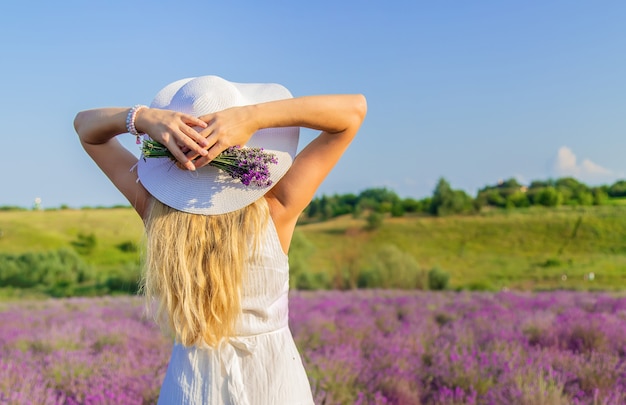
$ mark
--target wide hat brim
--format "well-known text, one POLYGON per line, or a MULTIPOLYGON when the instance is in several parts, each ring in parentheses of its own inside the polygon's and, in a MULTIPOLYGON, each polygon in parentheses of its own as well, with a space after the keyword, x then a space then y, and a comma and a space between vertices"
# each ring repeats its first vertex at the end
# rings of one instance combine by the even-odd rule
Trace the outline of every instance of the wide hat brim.
MULTIPOLYGON (((255 184, 245 185, 238 179, 233 178, 225 172, 212 166, 208 165, 193 171, 181 169, 169 158, 140 158, 137 167, 139 180, 151 195, 166 205, 178 210, 194 214, 217 215, 238 210, 252 203, 263 196, 287 173, 296 155, 300 128, 294 127, 283 128, 268 128, 257 131, 244 147, 256 147, 263 148, 265 152, 276 156, 278 163, 269 165, 271 185, 259 186, 255 184)), ((291 98, 289 91, 283 86, 271 83, 261 84, 233 83, 216 76, 203 76, 198 78, 184 79, 171 83, 160 91, 152 102, 151 107, 177 111, 196 116, 200 116, 233 107, 291 98)))

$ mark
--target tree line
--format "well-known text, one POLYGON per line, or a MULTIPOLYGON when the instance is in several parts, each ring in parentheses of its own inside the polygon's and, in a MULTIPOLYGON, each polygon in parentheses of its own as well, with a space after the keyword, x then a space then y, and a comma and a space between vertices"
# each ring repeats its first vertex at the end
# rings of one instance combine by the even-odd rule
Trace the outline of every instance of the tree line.
POLYGON ((400 217, 408 213, 418 213, 436 216, 476 213, 487 207, 506 208, 521 208, 533 206, 555 207, 563 205, 579 206, 602 205, 610 203, 611 199, 626 197, 626 180, 620 180, 611 185, 589 186, 571 177, 533 181, 526 187, 513 178, 499 182, 493 185, 488 185, 478 191, 474 198, 462 190, 454 189, 445 178, 440 178, 431 196, 421 199, 401 198, 393 191, 386 188, 373 188, 367 189, 358 194, 337 194, 330 196, 324 195, 314 198, 305 210, 301 218, 302 222, 321 221, 348 214, 358 217, 367 212, 371 215, 390 213, 391 216, 400 217))

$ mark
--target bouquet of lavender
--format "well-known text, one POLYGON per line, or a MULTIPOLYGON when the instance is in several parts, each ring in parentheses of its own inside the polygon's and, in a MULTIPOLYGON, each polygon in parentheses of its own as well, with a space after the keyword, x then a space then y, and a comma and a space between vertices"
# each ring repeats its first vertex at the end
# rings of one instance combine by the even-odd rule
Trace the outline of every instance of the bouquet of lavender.
MULTIPOLYGON (((269 164, 277 164, 278 162, 275 155, 264 151, 263 148, 242 148, 238 146, 233 146, 224 151, 208 164, 224 171, 233 178, 238 179, 245 185, 255 184, 260 187, 266 187, 272 184, 269 171, 269 164)), ((165 146, 158 142, 150 139, 144 139, 142 146, 142 154, 143 158, 159 158, 166 157, 176 161, 172 154, 165 146)))

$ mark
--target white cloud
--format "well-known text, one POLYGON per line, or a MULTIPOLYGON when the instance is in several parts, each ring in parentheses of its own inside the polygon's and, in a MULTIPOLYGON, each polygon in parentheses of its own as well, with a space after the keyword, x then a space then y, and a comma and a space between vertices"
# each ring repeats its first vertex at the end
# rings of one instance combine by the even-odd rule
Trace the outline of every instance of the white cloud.
POLYGON ((563 146, 558 150, 554 167, 555 171, 564 174, 578 174, 579 170, 576 164, 577 158, 576 156, 570 148, 563 146))
POLYGON ((566 146, 562 146, 557 153, 554 164, 554 171, 557 176, 561 177, 570 176, 579 178, 584 180, 597 179, 614 175, 613 171, 604 167, 585 158, 579 163, 577 157, 571 149, 566 146))
POLYGON ((608 175, 612 174, 612 171, 596 164, 588 159, 584 159, 581 165, 583 173, 595 174, 604 175, 608 175))

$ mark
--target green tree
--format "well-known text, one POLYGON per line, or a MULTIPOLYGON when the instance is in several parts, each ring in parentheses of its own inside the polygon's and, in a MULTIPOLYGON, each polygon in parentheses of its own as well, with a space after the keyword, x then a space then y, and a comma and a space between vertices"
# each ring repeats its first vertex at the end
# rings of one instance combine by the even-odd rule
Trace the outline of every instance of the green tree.
POLYGON ((412 198, 407 198, 403 200, 402 199, 401 204, 404 212, 410 213, 414 213, 422 211, 422 206, 421 202, 412 198))
POLYGON ((514 178, 510 178, 510 179, 499 182, 497 187, 503 189, 519 190, 522 186, 518 181, 518 180, 514 178))
POLYGON ((495 189, 491 189, 483 191, 479 194, 485 202, 485 205, 488 205, 498 207, 506 207, 507 199, 501 194, 499 190, 495 189))
POLYGON ((570 201, 572 204, 585 206, 589 206, 594 205, 594 196, 592 191, 588 190, 577 190, 573 195, 570 201))
POLYGON ((508 195, 506 200, 508 205, 513 206, 511 207, 521 208, 530 206, 530 202, 526 193, 525 193, 520 190, 508 195))
POLYGON ((626 180, 619 180, 610 186, 608 190, 608 195, 611 197, 625 197, 626 195, 626 180))
POLYGON ((533 201, 535 204, 542 205, 548 207, 555 207, 561 205, 563 197, 561 193, 555 188, 550 186, 539 190, 535 195, 533 201))
POLYGON ((358 197, 358 203, 362 209, 374 210, 383 213, 391 212, 393 205, 401 201, 396 193, 386 188, 370 188, 361 192, 358 197))
POLYGON ((400 201, 393 204, 390 211, 393 218, 394 217, 400 217, 404 216, 405 212, 405 209, 403 204, 400 201))
POLYGON ((400 199, 396 193, 386 188, 371 188, 363 191, 359 194, 359 199, 368 198, 379 203, 388 202, 392 203, 397 201, 400 199))
POLYGON ((554 183, 554 187, 562 194, 562 203, 570 205, 591 205, 593 199, 588 186, 571 177, 558 178, 554 183))
POLYGON ((476 200, 474 204, 478 209, 486 205, 498 207, 506 207, 510 208, 515 207, 522 207, 530 205, 527 198, 524 193, 522 185, 514 177, 507 180, 501 181, 494 185, 489 185, 478 191, 476 200))
POLYGON ((602 187, 594 187, 592 190, 593 200, 593 204, 596 205, 601 205, 606 204, 609 198, 607 191, 602 187))
POLYGON ((318 198, 314 198, 309 204, 305 210, 305 214, 307 218, 312 219, 316 218, 320 213, 320 202, 318 198))
POLYGON ((532 181, 528 188, 531 190, 538 189, 542 189, 548 187, 554 186, 554 181, 550 179, 548 180, 536 180, 532 181))
POLYGON ((320 216, 322 220, 326 220, 332 217, 333 213, 333 203, 330 199, 330 198, 325 195, 324 194, 320 200, 319 207, 320 216))
POLYGON ((341 211, 345 214, 349 213, 353 213, 358 203, 358 196, 349 192, 348 194, 345 194, 337 196, 337 202, 339 207, 341 207, 341 211))
POLYGON ((437 216, 442 216, 467 212, 471 211, 473 208, 473 201, 463 190, 453 190, 448 182, 444 178, 440 178, 433 194, 430 209, 430 213, 437 216))

